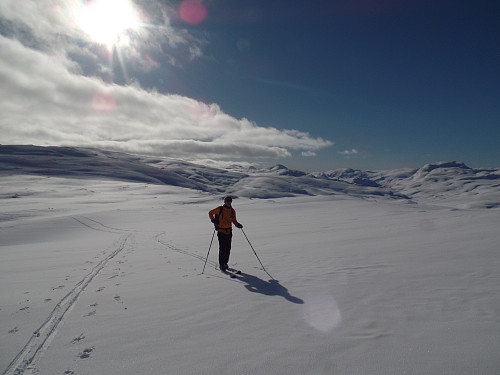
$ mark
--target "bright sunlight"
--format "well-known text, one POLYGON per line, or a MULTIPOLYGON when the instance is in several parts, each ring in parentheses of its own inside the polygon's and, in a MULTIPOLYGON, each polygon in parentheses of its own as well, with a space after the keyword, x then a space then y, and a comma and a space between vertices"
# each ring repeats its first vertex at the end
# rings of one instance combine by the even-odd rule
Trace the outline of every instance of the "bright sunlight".
POLYGON ((93 41, 105 45, 110 48, 114 45, 122 43, 129 38, 126 34, 126 30, 133 30, 138 28, 140 21, 139 15, 131 0, 94 0, 86 2, 86 4, 81 6, 77 13, 76 17, 78 25, 84 33, 88 35, 93 41))

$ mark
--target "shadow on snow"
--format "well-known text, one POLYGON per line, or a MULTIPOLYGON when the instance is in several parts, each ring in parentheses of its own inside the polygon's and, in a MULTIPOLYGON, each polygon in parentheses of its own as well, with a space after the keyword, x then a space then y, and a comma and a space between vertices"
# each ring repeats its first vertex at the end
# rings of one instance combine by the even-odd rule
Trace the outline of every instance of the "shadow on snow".
POLYGON ((265 295, 270 296, 280 296, 291 302, 298 304, 304 304, 303 300, 297 297, 290 295, 287 288, 280 284, 278 280, 272 280, 266 281, 259 278, 255 276, 248 274, 242 272, 241 274, 236 274, 236 279, 244 283, 245 287, 248 291, 265 295))

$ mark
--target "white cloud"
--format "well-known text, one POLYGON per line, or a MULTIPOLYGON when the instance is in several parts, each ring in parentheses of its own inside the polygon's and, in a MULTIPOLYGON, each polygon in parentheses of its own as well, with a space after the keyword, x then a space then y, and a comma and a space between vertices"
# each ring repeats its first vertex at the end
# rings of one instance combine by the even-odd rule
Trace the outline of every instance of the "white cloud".
POLYGON ((353 148, 354 149, 348 150, 344 150, 346 151, 339 152, 339 154, 343 155, 348 158, 359 154, 359 152, 358 150, 353 148))
POLYGON ((108 47, 97 44, 77 27, 77 12, 86 3, 78 0, 0 0, 0 61, 0 144, 79 145, 102 147, 138 152, 176 156, 203 157, 255 157, 274 158, 291 156, 290 150, 301 150, 308 156, 315 155, 314 151, 332 145, 330 141, 311 137, 308 133, 295 130, 262 127, 246 119, 237 119, 225 113, 215 104, 208 105, 195 100, 177 95, 164 95, 143 90, 127 73, 121 59, 127 59, 127 65, 141 71, 158 68, 160 64, 155 57, 155 52, 167 57, 168 64, 181 67, 183 62, 201 58, 206 41, 195 37, 186 30, 171 27, 170 18, 176 10, 159 1, 135 0, 141 7, 144 26, 127 36, 128 43, 118 54, 127 86, 107 84, 113 74, 108 47))
POLYGON ((11 0, 2 0, 0 3, 0 13, 3 18, 19 26, 25 26, 32 30, 34 35, 40 37, 54 39, 57 34, 66 34, 70 27, 70 19, 66 13, 68 9, 74 8, 78 7, 78 1, 74 0, 62 1, 53 1, 49 3, 46 1, 41 1, 27 0, 23 1, 11 0))
POLYGON ((129 151, 175 156, 222 157, 257 157, 274 158, 290 156, 290 150, 298 150, 310 153, 321 148, 330 146, 332 142, 318 138, 313 138, 307 133, 293 130, 262 127, 246 119, 237 119, 225 113, 216 104, 208 105, 186 97, 148 92, 136 86, 121 86, 107 84, 97 78, 85 77, 74 73, 75 64, 64 55, 50 55, 44 52, 28 48, 20 42, 0 36, 0 112, 0 144, 79 145, 105 147, 129 151))
MULTIPOLYGON (((67 56, 74 64, 78 65, 79 72, 88 76, 98 76, 105 79, 109 76, 109 61, 112 57, 106 46, 98 44, 80 28, 79 13, 86 3, 79 0, 0 0, 0 26, 4 23, 10 36, 21 41, 26 46, 49 53, 67 56), (108 61, 102 61, 104 55, 109 55, 104 59, 108 61)), ((179 60, 184 61, 190 61, 204 56, 202 47, 207 41, 194 36, 184 29, 174 29, 170 24, 170 15, 176 11, 169 7, 161 1, 143 1, 150 12, 139 11, 142 17, 142 27, 127 31, 122 37, 128 41, 117 51, 121 57, 126 56, 128 65, 140 70, 147 70, 159 66, 152 56, 158 53, 168 54, 169 58, 165 60, 174 66, 180 66, 179 60)))

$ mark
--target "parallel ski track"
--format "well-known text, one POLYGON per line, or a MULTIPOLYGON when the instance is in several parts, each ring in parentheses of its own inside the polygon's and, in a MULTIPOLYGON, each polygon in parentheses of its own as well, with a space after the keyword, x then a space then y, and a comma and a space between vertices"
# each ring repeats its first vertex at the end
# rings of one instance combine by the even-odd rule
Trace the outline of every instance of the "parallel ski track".
MULTIPOLYGON (((81 294, 106 265, 112 259, 123 250, 132 233, 128 233, 121 238, 117 248, 110 254, 95 266, 89 274, 76 284, 74 288, 59 301, 48 317, 36 331, 24 347, 9 365, 2 375, 19 375, 32 373, 36 370, 35 366, 36 362, 46 350, 52 340, 56 336, 58 326, 63 322, 65 317, 75 304, 79 298, 81 294)), ((103 229, 93 227, 75 218, 75 220, 88 227, 95 230, 108 231, 103 229)), ((95 221, 88 219, 96 223, 95 221)))

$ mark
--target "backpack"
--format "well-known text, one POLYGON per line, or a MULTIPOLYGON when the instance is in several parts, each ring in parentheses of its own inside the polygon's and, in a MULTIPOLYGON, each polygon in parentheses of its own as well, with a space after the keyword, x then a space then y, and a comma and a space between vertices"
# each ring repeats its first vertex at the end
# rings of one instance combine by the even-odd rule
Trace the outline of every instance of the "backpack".
MULTIPOLYGON (((219 209, 219 221, 222 216, 223 210, 223 206, 220 206, 219 209)), ((231 207, 231 222, 233 218, 234 218, 235 214, 234 208, 231 207)))

